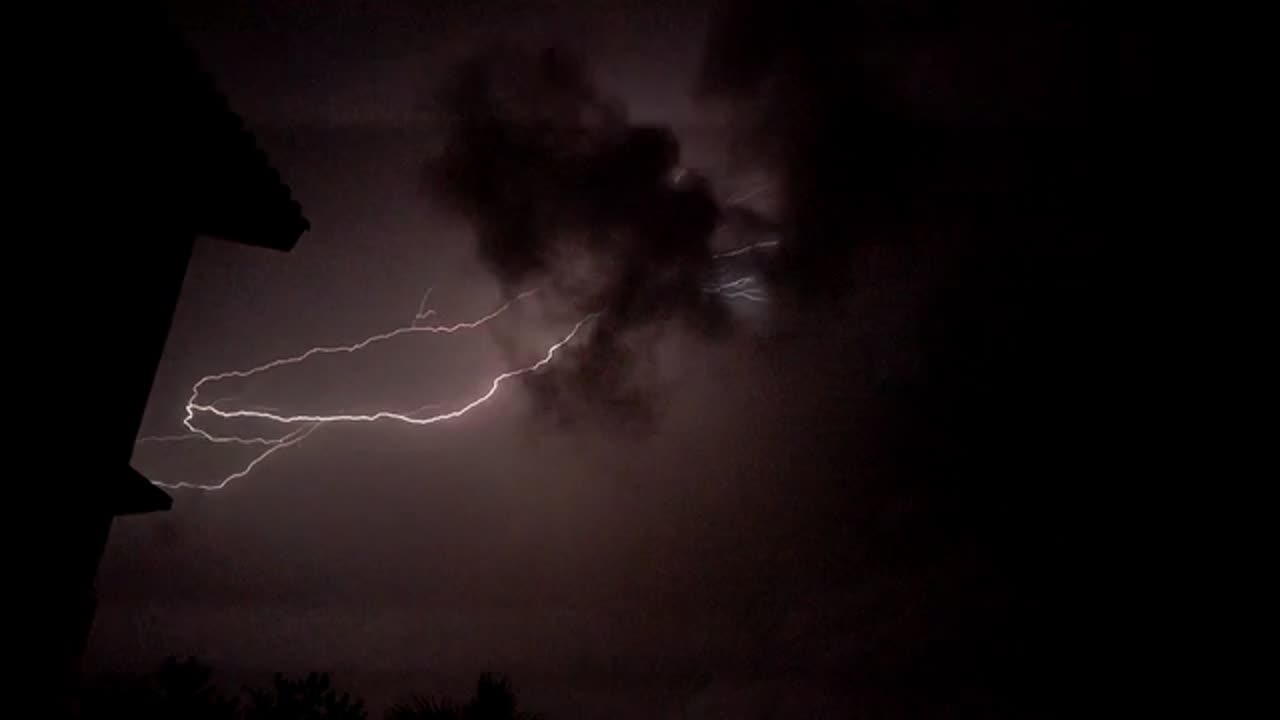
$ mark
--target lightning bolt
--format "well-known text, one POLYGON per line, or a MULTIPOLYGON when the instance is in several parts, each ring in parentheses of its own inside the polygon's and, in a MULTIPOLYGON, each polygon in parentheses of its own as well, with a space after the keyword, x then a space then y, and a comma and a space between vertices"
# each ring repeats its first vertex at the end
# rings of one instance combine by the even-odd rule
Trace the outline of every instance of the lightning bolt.
POLYGON ((492 380, 488 391, 457 409, 424 417, 415 417, 416 411, 408 413, 381 411, 369 414, 347 414, 319 415, 307 414, 283 415, 272 412, 251 409, 233 410, 223 410, 211 405, 203 405, 191 400, 187 406, 189 420, 197 413, 205 413, 224 419, 254 419, 289 425, 304 423, 315 424, 370 422, 389 420, 420 426, 458 418, 487 401, 496 394, 500 386, 507 380, 537 371, 551 362, 559 349, 573 340, 584 325, 598 317, 600 313, 593 313, 578 321, 566 336, 551 346, 540 360, 530 365, 502 373, 492 380))
POLYGON ((773 183, 767 182, 760 182, 752 187, 733 195, 726 199, 726 204, 731 205, 739 205, 762 193, 773 190, 773 183))
POLYGON ((730 250, 720 252, 712 255, 713 259, 723 259, 735 257, 761 250, 779 247, 780 242, 776 240, 765 240, 730 250))
POLYGON ((757 277, 753 275, 748 275, 716 285, 704 287, 704 292, 719 295, 727 299, 739 299, 762 303, 768 302, 768 298, 763 289, 757 277))
MULTIPOLYGON (((536 294, 536 289, 523 292, 478 319, 449 325, 426 325, 421 323, 437 313, 429 304, 432 291, 429 287, 409 323, 346 345, 315 346, 295 355, 274 359, 246 369, 225 371, 203 376, 193 384, 184 408, 182 423, 187 433, 147 436, 137 439, 138 445, 195 441, 202 441, 216 445, 231 445, 262 448, 242 468, 211 484, 152 481, 162 488, 220 491, 236 480, 243 479, 274 454, 301 443, 322 426, 353 423, 397 422, 414 426, 425 426, 457 419, 490 401, 508 381, 541 370, 553 361, 559 351, 574 340, 601 313, 592 313, 579 320, 535 362, 502 373, 492 378, 486 391, 453 409, 441 411, 442 403, 430 403, 406 412, 387 410, 366 413, 292 414, 265 406, 219 407, 235 398, 222 397, 212 401, 202 401, 201 396, 208 387, 224 380, 250 378, 279 368, 298 365, 320 355, 355 354, 375 344, 414 334, 450 335, 480 328, 506 313, 514 305, 536 294), (208 429, 200 423, 207 419, 263 422, 280 426, 281 433, 274 436, 229 434, 208 429)), ((702 288, 705 292, 731 299, 767 302, 763 288, 755 276, 749 275, 702 288)), ((715 258, 729 258, 778 245, 777 241, 765 241, 717 254, 715 258)))
MULTIPOLYGON (((704 292, 715 294, 729 300, 744 300, 760 303, 768 303, 768 297, 761 282, 757 276, 748 274, 716 284, 703 287, 704 292)), ((714 260, 724 260, 778 247, 781 242, 777 240, 764 240, 733 249, 722 251, 711 255, 714 260)))
POLYGON ((501 373, 491 380, 487 391, 452 410, 423 415, 442 406, 438 403, 427 404, 407 412, 382 411, 365 414, 342 413, 336 414, 286 415, 273 408, 257 406, 227 409, 217 406, 227 398, 202 403, 201 394, 208 386, 222 380, 247 378, 279 368, 299 364, 319 355, 356 353, 372 345, 410 334, 451 334, 479 328, 501 316, 515 304, 532 296, 535 291, 525 291, 479 319, 447 325, 418 325, 420 321, 435 313, 426 306, 432 291, 428 290, 410 324, 367 337, 350 345, 316 346, 296 355, 276 359, 247 369, 227 371, 204 376, 195 382, 185 406, 183 424, 188 433, 140 437, 137 444, 147 444, 202 440, 209 443, 264 447, 241 469, 212 484, 153 481, 156 485, 170 489, 223 490, 230 483, 246 476, 273 454, 300 443, 323 425, 342 423, 392 421, 416 425, 428 425, 460 417, 490 400, 508 380, 540 370, 552 361, 559 350, 572 341, 599 313, 594 313, 581 319, 560 340, 549 347, 543 356, 534 363, 501 373), (211 417, 227 420, 248 419, 271 422, 284 426, 287 431, 278 437, 250 436, 219 433, 201 426, 200 420, 211 417))
MULTIPOLYGON (((155 485, 169 489, 188 489, 206 491, 216 491, 224 489, 232 481, 245 477, 272 454, 301 442, 319 427, 321 423, 311 423, 300 428, 279 439, 271 440, 263 440, 263 443, 269 445, 268 449, 256 456, 242 469, 226 476, 220 481, 211 485, 204 485, 182 481, 174 483, 169 483, 152 480, 155 485)), ((205 433, 193 434, 197 437, 203 437, 205 433)))
POLYGON ((436 314, 435 310, 428 307, 428 303, 432 292, 434 288, 428 288, 419 304, 419 308, 414 318, 415 323, 418 321, 424 320, 436 314))

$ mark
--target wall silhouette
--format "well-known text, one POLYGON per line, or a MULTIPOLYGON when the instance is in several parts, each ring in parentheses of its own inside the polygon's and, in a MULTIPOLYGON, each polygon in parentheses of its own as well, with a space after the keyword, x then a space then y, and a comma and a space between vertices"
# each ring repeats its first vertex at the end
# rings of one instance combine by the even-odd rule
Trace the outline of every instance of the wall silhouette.
POLYGON ((35 664, 39 678, 51 681, 66 713, 95 608, 94 580, 113 516, 167 509, 173 500, 128 465, 196 237, 206 235, 278 250, 289 250, 309 226, 297 204, 178 33, 146 4, 131 8, 113 8, 102 21, 110 24, 101 45, 89 43, 61 62, 71 76, 51 78, 51 85, 73 90, 77 105, 63 115, 85 119, 69 128, 53 126, 41 140, 76 160, 75 197, 62 195, 63 177, 50 195, 61 216, 88 217, 90 228, 61 228, 56 237, 77 240, 72 253, 61 242, 44 242, 22 257, 28 267, 70 289, 75 303, 90 303, 93 309, 77 319, 76 332, 65 332, 64 305, 34 303, 26 309, 37 332, 30 338, 41 351, 26 384, 34 389, 25 404, 33 409, 34 426, 42 430, 66 421, 68 412, 84 403, 85 387, 76 381, 88 367, 105 382, 95 383, 92 432, 77 435, 76 452, 60 454, 58 511, 53 516, 54 543, 40 587, 54 623, 35 664))

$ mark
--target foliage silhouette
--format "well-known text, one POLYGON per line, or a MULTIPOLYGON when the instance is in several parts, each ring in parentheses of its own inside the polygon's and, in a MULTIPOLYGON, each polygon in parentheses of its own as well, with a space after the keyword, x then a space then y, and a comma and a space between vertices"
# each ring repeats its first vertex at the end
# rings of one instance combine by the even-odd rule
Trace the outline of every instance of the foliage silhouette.
POLYGON ((245 715, 245 720, 366 720, 367 716, 362 699, 354 698, 347 692, 339 693, 331 684, 329 674, 312 672, 302 679, 294 680, 276 673, 271 687, 264 689, 249 688, 250 704, 245 715))
POLYGON ((226 694, 211 683, 213 674, 210 667, 192 658, 180 660, 171 657, 166 660, 157 672, 139 682, 118 682, 111 686, 86 693, 81 708, 81 718, 129 718, 133 720, 237 720, 240 716, 239 700, 226 694))
POLYGON ((510 682, 506 677, 490 673, 483 673, 479 678, 474 696, 466 705, 460 706, 447 698, 439 700, 416 697, 408 703, 393 706, 387 713, 386 720, 539 720, 539 716, 519 710, 517 697, 510 682))
MULTIPOLYGON (((328 673, 314 673, 295 679, 276 673, 268 687, 246 687, 247 703, 227 694, 212 683, 213 670, 192 657, 182 661, 169 657, 157 671, 143 678, 112 677, 94 687, 86 687, 82 694, 79 718, 86 720, 126 718, 130 720, 368 720, 363 700, 335 688, 328 673)), ((541 716, 520 710, 517 695, 506 676, 487 672, 480 675, 473 696, 463 705, 451 699, 417 696, 389 708, 385 715, 386 720, 541 720, 541 716)))
POLYGON ((192 720, 219 720, 239 717, 239 700, 226 695, 212 683, 213 670, 190 656, 183 662, 170 657, 162 666, 156 677, 156 690, 160 713, 162 717, 188 718, 192 720))
POLYGON ((432 698, 415 696, 407 702, 394 705, 387 711, 386 720, 456 720, 462 717, 462 708, 447 698, 438 701, 432 698))

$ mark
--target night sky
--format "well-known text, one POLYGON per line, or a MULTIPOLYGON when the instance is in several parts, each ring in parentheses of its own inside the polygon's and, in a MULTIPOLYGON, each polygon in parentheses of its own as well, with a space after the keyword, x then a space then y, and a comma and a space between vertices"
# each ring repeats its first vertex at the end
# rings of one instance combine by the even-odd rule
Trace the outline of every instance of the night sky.
MULTIPOLYGON (((184 403, 196 379, 326 345, 350 343, 411 321, 428 287, 434 323, 473 320, 535 285, 541 294, 476 332, 404 338, 215 388, 205 399, 314 414, 460 405, 483 392, 494 375, 535 360, 585 312, 603 312, 594 329, 542 373, 505 384, 489 403, 458 419, 422 428, 389 422, 326 425, 216 493, 177 489, 172 512, 117 519, 98 575, 99 608, 85 660, 89 671, 147 671, 167 655, 200 656, 234 685, 281 671, 328 670, 377 709, 414 691, 463 695, 486 668, 510 674, 525 704, 555 718, 1036 716, 1056 713, 1087 590, 1073 554, 1080 508, 1089 504, 1101 303, 1089 278, 1096 244, 1079 201, 1089 175, 1087 77, 1097 63, 1081 12, 988 0, 962 11, 926 1, 854 3, 839 12, 768 2, 272 2, 175 3, 171 14, 301 203, 313 227, 288 255, 204 238, 198 242, 140 434, 181 434, 184 403), (726 270, 756 276, 767 303, 703 293, 726 270), (712 254, 761 240, 779 245, 725 262, 712 254), (492 100, 497 115, 472 112, 492 100)), ((184 442, 138 445, 133 464, 156 481, 211 484, 248 462, 255 450, 184 442)))

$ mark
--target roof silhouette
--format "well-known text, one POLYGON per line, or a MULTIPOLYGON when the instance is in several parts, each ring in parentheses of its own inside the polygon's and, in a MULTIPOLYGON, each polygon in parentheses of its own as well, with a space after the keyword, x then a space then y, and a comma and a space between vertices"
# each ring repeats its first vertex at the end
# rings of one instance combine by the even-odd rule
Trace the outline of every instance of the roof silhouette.
MULTIPOLYGON (((129 162, 147 183, 146 203, 137 210, 157 223, 158 241, 186 248, 185 252, 163 250, 147 260, 149 267, 139 269, 152 277, 132 283, 140 296, 126 315, 137 319, 124 342, 146 360, 127 372, 132 378, 128 397, 118 406, 130 413, 120 418, 117 443, 131 451, 167 334, 194 237, 207 236, 283 251, 291 249, 310 225, 266 155, 177 31, 157 20, 139 22, 120 76, 128 79, 129 106, 139 121, 127 130, 129 162)), ((105 503, 116 515, 169 508, 172 499, 128 466, 110 477, 105 503)))
POLYGON ((81 656, 95 612, 94 579, 114 516, 169 509, 173 499, 129 465, 196 238, 213 237, 276 250, 290 250, 310 226, 292 194, 177 31, 151 5, 103 5, 94 16, 68 8, 56 33, 71 27, 93 29, 76 37, 34 92, 21 96, 21 112, 36 119, 41 132, 22 147, 39 157, 35 168, 22 182, 43 203, 16 245, 15 271, 26 274, 22 305, 13 310, 26 324, 17 349, 33 366, 17 389, 27 414, 26 446, 15 443, 15 456, 47 460, 58 511, 50 518, 52 542, 39 558, 51 618, 36 675, 52 679, 64 712, 73 694, 81 656))

